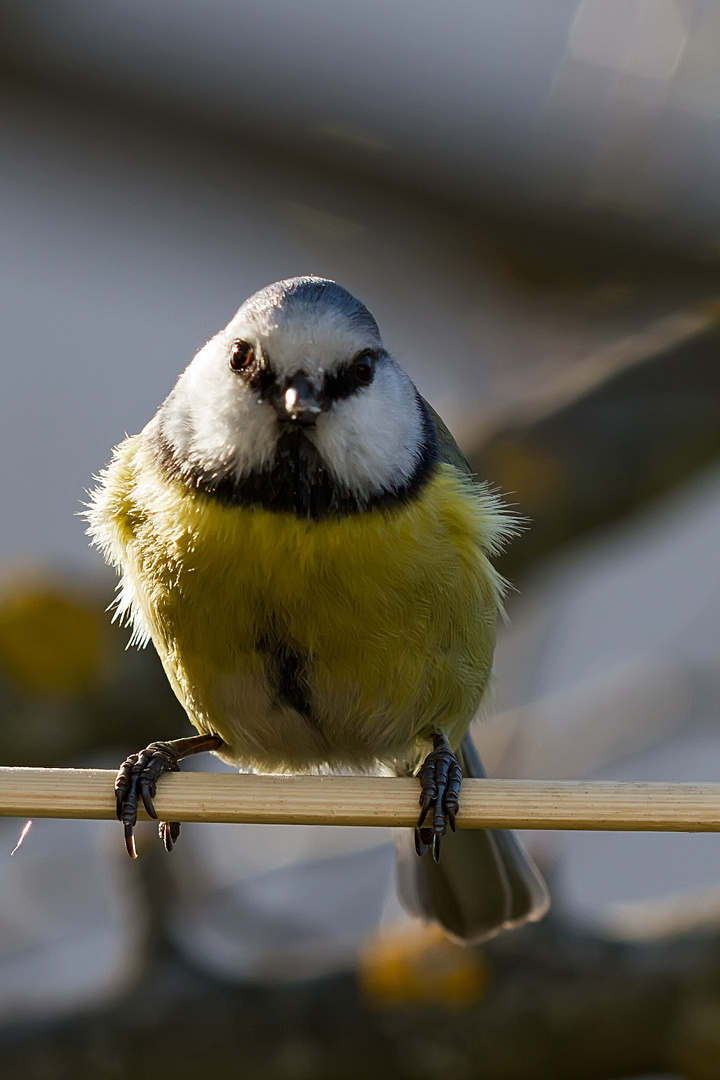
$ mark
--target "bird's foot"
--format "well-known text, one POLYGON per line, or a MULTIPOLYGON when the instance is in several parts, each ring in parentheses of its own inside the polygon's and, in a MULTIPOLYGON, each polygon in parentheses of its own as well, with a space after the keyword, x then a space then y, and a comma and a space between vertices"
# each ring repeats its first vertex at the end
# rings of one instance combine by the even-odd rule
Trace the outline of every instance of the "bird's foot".
MULTIPOLYGON (((115 782, 116 807, 118 820, 123 823, 126 848, 131 858, 137 858, 134 833, 140 799, 150 818, 158 819, 153 802, 156 793, 157 781, 166 772, 179 771, 179 760, 192 754, 218 748, 223 742, 217 735, 201 735, 167 742, 153 742, 140 752, 128 756, 120 767, 115 782)), ((159 825, 159 834, 167 851, 171 851, 180 833, 180 823, 161 821, 159 825)))
POLYGON ((415 845, 417 854, 422 857, 431 847, 434 861, 439 862, 441 839, 448 825, 454 833, 456 826, 456 817, 459 806, 459 794, 462 777, 460 764, 444 736, 438 735, 434 737, 434 749, 425 759, 418 773, 421 784, 421 791, 419 802, 421 809, 415 833, 415 845), (432 818, 430 826, 422 826, 431 809, 432 818))
MULTIPOLYGON (((170 742, 154 742, 142 751, 128 756, 120 767, 115 782, 117 817, 123 823, 126 847, 131 859, 137 857, 134 834, 140 798, 149 817, 158 818, 153 802, 156 792, 157 781, 166 771, 179 771, 179 756, 170 742)), ((168 827, 174 837, 168 841, 165 832, 169 825, 163 821, 160 825, 160 834, 169 851, 180 830, 179 823, 173 823, 168 827)))

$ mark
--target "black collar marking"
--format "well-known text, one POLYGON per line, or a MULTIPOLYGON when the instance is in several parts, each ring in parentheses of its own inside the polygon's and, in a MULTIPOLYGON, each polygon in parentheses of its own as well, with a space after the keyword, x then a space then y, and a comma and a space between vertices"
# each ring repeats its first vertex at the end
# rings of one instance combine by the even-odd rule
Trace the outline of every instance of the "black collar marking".
POLYGON ((423 435, 414 472, 410 478, 391 490, 386 490, 361 498, 337 482, 325 467, 316 449, 299 429, 291 428, 279 438, 275 462, 268 468, 253 472, 239 479, 232 475, 227 467, 211 471, 196 463, 178 461, 172 444, 165 437, 160 423, 152 439, 153 447, 159 464, 170 478, 180 480, 190 488, 211 495, 227 505, 263 508, 267 510, 294 514, 301 518, 317 520, 330 516, 341 516, 378 508, 389 508, 416 496, 434 471, 440 457, 435 424, 423 399, 418 394, 417 399, 423 421, 423 435))

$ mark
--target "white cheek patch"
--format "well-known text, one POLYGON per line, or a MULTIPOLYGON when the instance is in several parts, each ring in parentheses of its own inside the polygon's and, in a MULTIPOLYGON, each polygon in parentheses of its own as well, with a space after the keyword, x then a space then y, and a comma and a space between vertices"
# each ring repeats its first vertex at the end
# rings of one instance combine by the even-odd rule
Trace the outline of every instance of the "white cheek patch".
POLYGON ((391 361, 380 364, 372 384, 334 405, 328 414, 320 418, 313 440, 326 466, 340 484, 361 497, 399 489, 410 481, 417 467, 423 440, 423 419, 413 385, 403 371, 391 361))
POLYGON ((277 424, 274 410, 247 387, 239 375, 231 371, 226 360, 228 343, 223 332, 200 351, 181 377, 172 397, 172 407, 164 410, 163 427, 165 435, 174 446, 180 458, 203 468, 221 467, 228 468, 239 477, 253 470, 269 467, 274 459, 277 437, 277 424))

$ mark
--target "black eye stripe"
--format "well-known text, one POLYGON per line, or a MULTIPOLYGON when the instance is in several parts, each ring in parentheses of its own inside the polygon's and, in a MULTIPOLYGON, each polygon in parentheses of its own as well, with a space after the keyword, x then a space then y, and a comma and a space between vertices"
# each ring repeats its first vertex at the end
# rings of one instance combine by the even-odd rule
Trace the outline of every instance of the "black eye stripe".
MULTIPOLYGON (((377 363, 385 354, 368 349, 358 354, 350 361, 331 372, 325 374, 320 395, 326 409, 334 402, 351 396, 371 384, 374 380, 377 363)), ((241 377, 248 387, 257 393, 263 398, 276 389, 278 384, 278 377, 262 348, 253 346, 247 342, 241 340, 233 343, 230 358, 230 368, 241 377)))
POLYGON ((247 385, 262 397, 269 393, 276 386, 276 376, 266 363, 259 363, 253 369, 246 379, 247 385))
POLYGON ((368 351, 356 357, 349 363, 332 372, 326 374, 324 381, 324 395, 329 402, 341 400, 348 397, 371 384, 374 378, 377 359, 377 355, 368 351))

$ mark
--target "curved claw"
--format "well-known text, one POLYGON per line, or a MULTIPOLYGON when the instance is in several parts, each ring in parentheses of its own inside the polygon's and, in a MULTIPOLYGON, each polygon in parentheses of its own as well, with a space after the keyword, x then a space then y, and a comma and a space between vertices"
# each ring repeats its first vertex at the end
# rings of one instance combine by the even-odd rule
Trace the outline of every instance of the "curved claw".
MULTIPOLYGON (((419 799, 420 811, 417 824, 416 829, 420 831, 421 826, 433 804, 433 799, 424 788, 419 799)), ((422 773, 421 775, 421 783, 422 781, 422 773)))
POLYGON ((158 828, 158 833, 163 843, 165 848, 168 852, 172 851, 173 847, 179 836, 180 832, 180 823, 176 822, 160 822, 158 828))
POLYGON ((125 844, 128 853, 132 859, 137 859, 137 852, 134 837, 134 823, 124 823, 124 830, 125 844))

